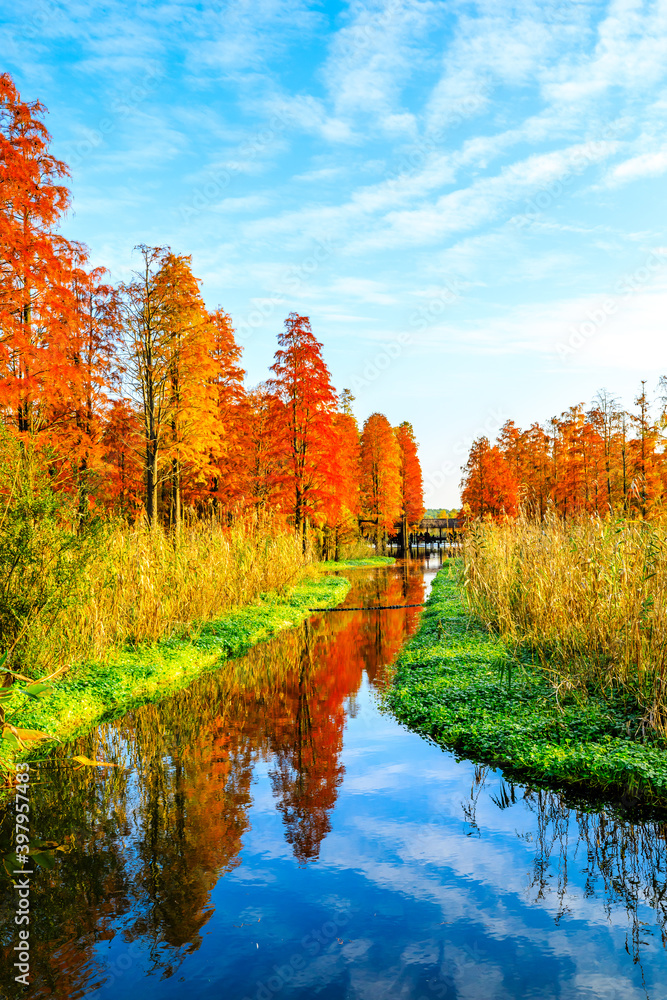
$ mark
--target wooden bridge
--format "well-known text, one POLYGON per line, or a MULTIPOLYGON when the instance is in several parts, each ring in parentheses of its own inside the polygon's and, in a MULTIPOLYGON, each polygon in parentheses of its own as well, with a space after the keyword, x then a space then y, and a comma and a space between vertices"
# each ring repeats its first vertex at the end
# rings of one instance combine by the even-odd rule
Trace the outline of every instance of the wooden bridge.
MULTIPOLYGON (((417 546, 423 544, 427 547, 431 545, 437 546, 453 544, 460 541, 463 528, 462 520, 456 516, 455 518, 424 518, 415 529, 411 530, 408 535, 410 547, 417 546)), ((393 536, 391 541, 401 542, 402 526, 401 522, 397 522, 395 529, 395 539, 393 536)))
MULTIPOLYGON (((460 542, 463 529, 463 524, 461 518, 424 518, 417 526, 408 531, 408 543, 410 548, 417 548, 423 544, 425 548, 434 547, 448 546, 460 542)), ((385 538, 390 544, 402 547, 403 525, 402 521, 396 521, 394 527, 394 531, 389 533, 385 538)), ((359 524, 363 535, 372 539, 376 537, 377 527, 374 521, 366 520, 360 520, 359 524)))

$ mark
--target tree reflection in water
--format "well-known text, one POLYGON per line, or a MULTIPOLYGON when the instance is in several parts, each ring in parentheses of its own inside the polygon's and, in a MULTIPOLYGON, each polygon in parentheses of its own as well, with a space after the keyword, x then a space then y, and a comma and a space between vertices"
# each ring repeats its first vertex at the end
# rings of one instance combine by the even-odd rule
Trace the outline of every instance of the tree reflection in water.
POLYGON ((485 792, 498 809, 522 807, 535 817, 530 833, 516 833, 534 844, 532 872, 526 888, 529 898, 537 903, 555 895, 558 903, 555 919, 557 924, 571 911, 574 900, 581 894, 585 898, 601 898, 609 921, 614 913, 624 910, 627 915, 626 949, 635 963, 641 964, 641 948, 648 928, 640 913, 640 907, 647 906, 654 912, 663 947, 667 946, 667 823, 662 819, 622 819, 611 810, 594 811, 569 805, 561 793, 518 785, 496 775, 487 765, 476 765, 469 800, 462 803, 464 817, 472 829, 478 830, 476 812, 481 793, 485 792), (571 884, 567 868, 574 863, 585 878, 583 889, 571 884))
MULTIPOLYGON (((241 864, 244 838, 249 833, 253 778, 259 766, 267 766, 273 798, 294 857, 301 866, 316 862, 331 826, 331 818, 345 773, 342 756, 345 721, 353 715, 364 671, 375 688, 384 685, 387 665, 418 622, 419 609, 387 612, 337 612, 319 615, 197 681, 169 701, 141 707, 55 754, 51 764, 43 766, 32 793, 31 836, 67 845, 51 870, 41 870, 34 876, 31 901, 32 996, 77 1000, 109 980, 110 972, 99 956, 99 943, 120 938, 129 956, 136 941, 144 972, 164 978, 172 976, 190 953, 201 947, 203 929, 214 911, 211 893, 222 877, 241 864), (104 774, 62 766, 64 759, 78 753, 124 765, 104 774)), ((638 960, 643 946, 639 904, 651 905, 665 939, 666 826, 655 822, 626 823, 607 814, 570 809, 559 795, 504 783, 494 788, 487 768, 476 768, 466 812, 471 831, 481 833, 476 813, 485 795, 498 809, 528 808, 535 854, 528 890, 536 902, 554 894, 559 901, 557 920, 567 913, 573 894, 568 882, 568 862, 586 860, 585 894, 603 897, 609 914, 623 906, 629 917, 628 950, 638 960)), ((349 599, 351 605, 420 603, 425 584, 418 564, 361 574, 349 599)), ((15 995, 10 954, 15 942, 13 890, 3 886, 0 939, 6 960, 0 976, 0 994, 15 995)), ((10 809, 0 823, 3 851, 10 850, 13 819, 10 809)))

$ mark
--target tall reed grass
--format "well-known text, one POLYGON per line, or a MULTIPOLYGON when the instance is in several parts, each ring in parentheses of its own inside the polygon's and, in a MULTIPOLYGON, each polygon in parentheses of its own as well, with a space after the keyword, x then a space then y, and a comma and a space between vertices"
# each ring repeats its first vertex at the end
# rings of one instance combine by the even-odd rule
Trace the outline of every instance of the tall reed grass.
MULTIPOLYGON (((183 525, 177 545, 163 530, 114 523, 98 526, 94 539, 94 550, 84 559, 76 546, 59 561, 72 564, 69 579, 60 564, 59 579, 50 580, 50 590, 60 589, 56 613, 31 615, 16 647, 13 662, 32 673, 42 674, 81 660, 99 660, 126 643, 151 643, 177 634, 187 635, 200 624, 218 617, 229 608, 254 601, 260 594, 292 585, 303 573, 307 561, 300 539, 270 523, 257 526, 239 523, 229 528, 213 520, 183 525)), ((48 575, 48 552, 44 568, 48 575)))
POLYGON ((621 693, 639 706, 644 726, 667 736, 667 526, 654 522, 588 519, 565 522, 553 516, 541 524, 522 518, 498 524, 480 523, 469 526, 463 547, 465 591, 471 610, 512 644, 529 646, 549 673, 558 691, 621 693))
POLYGON ((77 497, 53 486, 51 457, 48 451, 16 438, 0 426, 0 653, 8 652, 8 667, 21 673, 40 676, 81 660, 101 660, 111 651, 127 643, 149 643, 192 630, 234 606, 252 602, 259 594, 294 584, 311 558, 295 535, 267 516, 261 523, 239 520, 231 527, 215 518, 185 521, 177 538, 159 529, 89 517, 82 522, 77 497))

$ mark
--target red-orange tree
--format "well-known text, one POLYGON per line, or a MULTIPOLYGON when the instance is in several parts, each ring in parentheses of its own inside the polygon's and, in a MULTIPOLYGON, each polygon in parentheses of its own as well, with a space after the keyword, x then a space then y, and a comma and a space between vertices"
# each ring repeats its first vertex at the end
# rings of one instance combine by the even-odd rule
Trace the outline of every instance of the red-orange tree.
POLYGON ((65 239, 56 228, 69 203, 69 192, 63 181, 68 175, 67 166, 49 153, 50 136, 41 119, 46 110, 40 102, 24 102, 7 73, 0 77, 0 376, 0 406, 4 410, 5 422, 19 433, 36 435, 60 417, 70 401, 72 385, 78 382, 80 374, 72 347, 73 333, 81 321, 77 289, 88 280, 85 274, 86 249, 65 239))
POLYGON ((217 433, 210 443, 210 467, 206 499, 224 511, 230 512, 243 503, 245 490, 245 463, 248 459, 245 450, 248 414, 245 409, 244 371, 240 365, 242 349, 236 342, 231 317, 219 307, 209 315, 210 333, 210 344, 209 349, 213 365, 211 380, 214 393, 217 433))
POLYGON ((326 509, 326 521, 323 548, 323 557, 328 558, 333 554, 337 560, 340 554, 341 545, 351 542, 358 534, 358 522, 360 506, 359 486, 360 437, 357 422, 352 412, 351 405, 353 398, 347 389, 341 394, 340 411, 335 414, 333 420, 334 461, 337 473, 333 480, 331 496, 326 509))
POLYGON ((308 521, 323 521, 322 514, 332 490, 332 428, 336 399, 329 372, 322 356, 322 346, 313 335, 308 317, 291 313, 285 321, 285 330, 278 337, 280 348, 271 367, 274 377, 266 383, 275 400, 273 433, 285 463, 277 476, 283 488, 287 513, 297 533, 301 532, 305 543, 308 521))
POLYGON ((408 529, 416 528, 424 516, 425 512, 423 497, 423 480, 421 466, 419 460, 417 446, 412 425, 405 420, 395 430, 400 452, 400 517, 402 525, 402 532, 403 550, 407 551, 408 529))
POLYGON ((387 532, 392 532, 401 510, 401 454, 398 441, 388 420, 383 414, 373 413, 365 421, 361 436, 360 487, 362 518, 373 524, 377 550, 385 550, 387 532))
POLYGON ((497 446, 491 447, 487 437, 482 436, 473 442, 462 480, 462 503, 464 511, 470 516, 483 519, 487 517, 496 518, 506 515, 511 516, 517 514, 518 498, 517 483, 508 464, 497 446))

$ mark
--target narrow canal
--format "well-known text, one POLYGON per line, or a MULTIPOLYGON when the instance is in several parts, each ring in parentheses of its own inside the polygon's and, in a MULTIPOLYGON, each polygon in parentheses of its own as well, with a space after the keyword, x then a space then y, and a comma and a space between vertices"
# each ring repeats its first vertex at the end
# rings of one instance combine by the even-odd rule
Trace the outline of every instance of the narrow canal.
MULTIPOLYGON (((555 998, 666 998, 666 827, 658 822, 622 822, 601 811, 569 808, 559 795, 510 784, 499 773, 457 758, 404 729, 377 707, 389 663, 419 622, 419 608, 387 611, 339 611, 318 615, 160 705, 147 706, 101 728, 59 757, 80 753, 123 766, 96 771, 44 764, 32 794, 32 836, 44 843, 43 865, 34 875, 31 903, 31 988, 15 986, 9 960, 2 974, 0 994, 46 998, 282 1000, 380 1000, 555 998)), ((346 606, 419 603, 437 570, 437 556, 403 565, 355 572, 346 606)), ((12 889, 3 883, 2 942, 5 959, 15 943, 12 889)))

